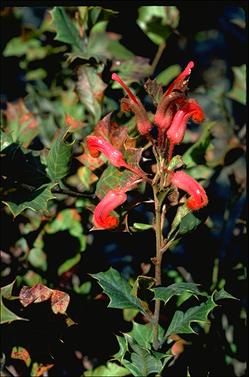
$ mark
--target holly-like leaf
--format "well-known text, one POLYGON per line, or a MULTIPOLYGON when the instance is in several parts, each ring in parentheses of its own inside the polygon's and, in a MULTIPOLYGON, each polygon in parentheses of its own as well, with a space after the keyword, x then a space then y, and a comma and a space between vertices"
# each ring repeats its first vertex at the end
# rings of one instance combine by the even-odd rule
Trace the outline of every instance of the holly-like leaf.
POLYGON ((85 371, 83 374, 83 376, 88 377, 100 377, 98 376, 105 377, 121 377, 125 376, 130 375, 130 371, 125 368, 113 362, 108 361, 106 365, 102 365, 92 370, 85 371))
POLYGON ((213 301, 213 297, 209 297, 207 301, 197 306, 192 307, 185 312, 180 311, 176 311, 168 328, 165 336, 167 337, 173 334, 188 333, 195 333, 190 324, 194 322, 205 323, 209 323, 208 314, 218 305, 213 301))
POLYGON ((188 168, 195 166, 195 165, 206 164, 205 157, 205 155, 206 151, 210 144, 210 133, 211 129, 215 124, 215 122, 204 122, 202 126, 202 132, 199 138, 183 155, 183 160, 187 167, 188 168))
POLYGON ((31 363, 31 358, 29 352, 23 347, 19 346, 17 347, 13 347, 12 350, 11 354, 11 358, 16 359, 22 360, 27 365, 25 366, 29 367, 31 363))
POLYGON ((53 290, 51 297, 51 305, 52 311, 56 314, 60 313, 61 314, 65 314, 70 301, 70 297, 67 293, 57 290, 53 290))
POLYGON ((15 283, 15 279, 13 282, 5 286, 1 287, 0 292, 0 324, 7 323, 9 323, 16 320, 29 320, 18 316, 7 308, 3 302, 2 297, 3 297, 6 299, 10 299, 13 297, 12 294, 13 287, 15 283))
POLYGON ((55 27, 56 31, 56 35, 55 40, 70 44, 72 48, 73 48, 77 51, 83 51, 84 47, 83 41, 80 36, 78 31, 75 25, 66 13, 65 9, 62 7, 54 7, 51 11, 52 21, 55 27))
POLYGON ((130 346, 134 352, 131 353, 131 361, 124 359, 122 360, 122 364, 131 372, 133 376, 141 377, 142 376, 147 376, 153 373, 159 373, 162 369, 163 366, 161 360, 156 357, 148 350, 144 348, 139 346, 133 338, 127 334, 124 334, 130 346))
MULTIPOLYGON (((135 341, 138 345, 146 349, 151 349, 153 338, 153 327, 151 323, 145 324, 141 324, 134 322, 133 321, 133 326, 132 330, 128 333, 135 341)), ((159 325, 158 330, 158 336, 159 340, 161 340, 164 334, 164 332, 163 328, 159 325)))
POLYGON ((28 190, 20 190, 8 196, 8 201, 3 201, 3 203, 7 205, 12 213, 14 217, 15 217, 21 213, 26 209, 30 209, 37 212, 42 213, 47 212, 47 202, 50 200, 55 199, 55 196, 51 192, 52 187, 54 187, 54 184, 46 184, 32 191, 28 190))
POLYGON ((175 64, 168 67, 164 70, 159 73, 156 77, 156 82, 165 86, 169 84, 173 79, 179 75, 181 71, 181 67, 179 65, 175 64))
POLYGON ((1 287, 1 293, 2 297, 3 297, 7 299, 9 299, 13 297, 12 294, 13 287, 15 283, 16 280, 13 281, 13 282, 5 286, 1 287))
POLYGON ((72 154, 72 148, 74 141, 70 143, 67 140, 70 134, 68 130, 62 130, 59 135, 54 141, 51 146, 51 148, 47 157, 47 166, 48 174, 52 181, 58 182, 59 181, 66 176, 69 170, 72 154))
POLYGON ((158 287, 152 288, 152 290, 155 294, 155 299, 158 299, 162 301, 166 304, 172 297, 176 295, 178 296, 188 292, 192 295, 196 297, 199 296, 206 296, 206 292, 202 292, 198 289, 198 285, 194 283, 189 283, 181 282, 179 283, 175 283, 167 287, 158 287))
POLYGON ((177 27, 179 22, 179 13, 178 9, 174 6, 150 6, 143 6, 139 7, 138 12, 138 16, 137 23, 143 31, 155 44, 160 45, 164 43, 167 39, 171 33, 173 29, 177 27))
POLYGON ((11 135, 5 132, 1 129, 0 130, 0 152, 1 152, 8 147, 13 143, 13 139, 11 135))
POLYGON ((123 308, 133 308, 137 309, 143 313, 145 312, 142 302, 131 294, 132 287, 120 274, 116 269, 110 268, 109 270, 91 275, 98 280, 100 285, 103 289, 110 299, 110 304, 109 302, 108 307, 125 309, 123 308))
POLYGON ((101 116, 101 102, 106 85, 102 80, 100 76, 97 72, 95 68, 85 65, 78 68, 78 80, 76 86, 77 92, 79 96, 81 103, 83 104, 93 117, 95 123, 97 123, 101 116))
POLYGON ((201 222, 201 221, 193 212, 189 212, 187 215, 182 218, 180 224, 179 229, 179 233, 182 235, 192 231, 196 229, 201 222))
POLYGON ((223 287, 220 291, 216 291, 214 294, 214 300, 217 301, 224 299, 231 299, 240 300, 229 293, 224 290, 224 289, 223 287))
POLYGON ((125 141, 127 140, 128 134, 128 128, 125 126, 121 126, 119 125, 115 122, 111 120, 112 113, 109 113, 102 119, 98 122, 94 129, 94 130, 93 134, 96 136, 100 136, 107 140, 116 148, 120 150, 123 149, 125 141))
POLYGON ((246 65, 244 64, 238 67, 232 67, 233 72, 234 76, 234 80, 232 89, 227 93, 227 96, 240 103, 244 105, 246 105, 246 65))

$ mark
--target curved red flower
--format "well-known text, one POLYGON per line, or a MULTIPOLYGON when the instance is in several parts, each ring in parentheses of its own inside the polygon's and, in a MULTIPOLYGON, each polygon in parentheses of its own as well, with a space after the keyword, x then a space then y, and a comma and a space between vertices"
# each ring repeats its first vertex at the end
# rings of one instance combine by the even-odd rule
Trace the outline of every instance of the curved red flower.
POLYGON ((190 196, 186 203, 188 207, 189 208, 194 211, 199 209, 207 205, 208 201, 208 199, 205 191, 203 187, 193 178, 183 171, 181 171, 183 170, 172 173, 171 179, 171 183, 176 187, 182 190, 187 192, 190 196))
POLYGON ((140 134, 145 135, 149 133, 152 128, 152 125, 148 118, 147 113, 141 102, 131 91, 128 87, 116 73, 112 73, 112 79, 118 82, 123 88, 126 92, 129 98, 130 99, 124 99, 123 102, 123 107, 126 111, 130 109, 134 112, 136 119, 137 127, 140 134))
POLYGON ((204 114, 199 104, 193 99, 189 99, 183 107, 177 111, 167 132, 167 137, 173 145, 181 143, 184 137, 185 132, 187 123, 187 121, 191 118, 197 123, 203 122, 204 118, 204 114))
POLYGON ((192 61, 190 61, 185 68, 178 76, 169 87, 166 92, 165 95, 166 96, 170 94, 173 90, 182 90, 182 89, 185 85, 185 81, 190 74, 191 74, 191 70, 192 70, 194 66, 194 62, 192 61))
POLYGON ((106 195, 95 208, 93 217, 93 221, 96 228, 104 229, 108 229, 115 228, 118 224, 118 218, 115 216, 110 215, 110 214, 114 209, 122 204, 126 201, 127 197, 127 196, 123 190, 119 190, 118 189, 114 190, 110 190, 106 195))
POLYGON ((104 155, 105 155, 110 162, 110 163, 116 167, 126 167, 127 165, 123 157, 122 153, 106 140, 103 137, 99 136, 89 135, 86 139, 87 146, 92 157, 98 157, 101 151, 104 155))

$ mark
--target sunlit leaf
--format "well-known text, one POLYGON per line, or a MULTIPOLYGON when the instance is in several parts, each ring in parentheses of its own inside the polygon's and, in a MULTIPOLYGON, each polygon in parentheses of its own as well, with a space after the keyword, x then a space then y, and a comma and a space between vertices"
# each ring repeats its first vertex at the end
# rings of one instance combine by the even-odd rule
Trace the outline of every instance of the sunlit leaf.
POLYGON ((69 259, 67 259, 64 263, 60 265, 57 271, 57 272, 59 276, 68 271, 77 264, 78 264, 81 258, 81 254, 79 253, 73 257, 69 259))
POLYGON ((137 23, 144 32, 155 44, 159 45, 166 42, 165 41, 171 33, 173 29, 177 27, 179 22, 179 13, 178 9, 174 6, 150 6, 142 6, 138 8, 138 16, 137 23))
POLYGON ((154 226, 150 224, 138 223, 134 223, 133 226, 136 229, 142 231, 150 229, 154 228, 152 227, 154 226))
POLYGON ((13 347, 12 350, 11 354, 11 358, 16 359, 18 359, 24 361, 27 367, 29 367, 31 363, 31 358, 29 352, 23 347, 19 346, 17 347, 13 347))
POLYGON ((82 51, 84 48, 83 42, 75 25, 66 13, 65 9, 62 7, 54 7, 51 11, 52 21, 55 27, 56 31, 56 35, 55 40, 70 44, 70 45, 78 51, 82 51))
POLYGON ((178 283, 175 283, 167 287, 158 287, 152 288, 152 290, 155 294, 155 299, 157 299, 161 300, 166 304, 172 297, 176 295, 178 296, 184 294, 182 293, 190 292, 192 297, 192 295, 196 297, 199 296, 206 296, 206 293, 202 292, 198 289, 198 285, 194 283, 189 283, 182 282, 178 283))
POLYGON ((52 289, 49 288, 42 284, 38 284, 30 288, 26 286, 23 286, 19 294, 19 298, 22 305, 25 307, 33 303, 39 303, 47 300, 51 297, 52 293, 52 289))
POLYGON ((15 281, 13 281, 13 282, 3 287, 1 287, 0 292, 0 324, 7 323, 18 320, 29 320, 21 317, 20 317, 7 308, 3 302, 2 297, 8 299, 12 297, 12 291, 15 281))
POLYGON ((110 268, 109 270, 91 275, 98 280, 105 293, 109 296, 110 300, 108 307, 125 309, 123 308, 133 308, 137 309, 142 312, 144 312, 144 308, 141 304, 141 300, 138 299, 131 294, 132 287, 130 285, 120 274, 116 269, 110 268))
POLYGON ((47 260, 46 255, 43 250, 37 247, 33 247, 29 252, 28 256, 28 260, 31 264, 33 266, 39 268, 44 271, 48 270, 47 269, 47 260))
POLYGON ((5 132, 1 129, 0 130, 0 149, 1 153, 2 151, 13 143, 13 139, 12 139, 11 135, 5 132))
POLYGON ((85 371, 83 374, 83 376, 90 377, 100 377, 98 376, 105 377, 121 377, 125 376, 130 375, 130 371, 125 368, 113 362, 108 361, 106 365, 102 365, 92 370, 85 371))
POLYGON ((164 70, 159 73, 156 77, 156 82, 165 86, 169 84, 173 79, 179 75, 181 71, 181 67, 179 65, 175 64, 168 67, 164 70))
POLYGON ((51 146, 51 148, 47 157, 47 165, 49 177, 55 182, 60 180, 66 176, 69 170, 72 154, 72 146, 74 142, 68 143, 67 139, 69 136, 69 131, 61 130, 60 134, 54 141, 51 146))
POLYGON ((51 297, 51 305, 52 311, 56 314, 60 313, 61 314, 65 314, 66 311, 70 301, 70 297, 67 293, 57 290, 53 290, 51 297))
POLYGON ((31 377, 38 377, 42 376, 50 369, 55 365, 53 364, 46 364, 46 365, 35 362, 36 363, 33 363, 31 371, 31 377))

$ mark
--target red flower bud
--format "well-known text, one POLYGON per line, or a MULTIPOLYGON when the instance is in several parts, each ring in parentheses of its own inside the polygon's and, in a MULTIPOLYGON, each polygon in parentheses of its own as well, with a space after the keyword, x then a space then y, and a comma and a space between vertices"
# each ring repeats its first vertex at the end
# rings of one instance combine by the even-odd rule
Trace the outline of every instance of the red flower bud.
POLYGON ((198 103, 193 99, 190 99, 182 108, 177 111, 173 119, 172 123, 167 132, 167 136, 171 143, 175 145, 181 143, 184 137, 185 132, 187 123, 187 121, 191 118, 196 122, 202 122, 204 119, 204 115, 202 110, 198 103))
POLYGON ((126 167, 127 165, 123 158, 123 157, 122 153, 101 136, 95 136, 91 135, 86 138, 87 146, 92 157, 98 157, 101 151, 104 155, 105 155, 110 162, 110 163, 116 167, 126 167))
POLYGON ((193 178, 183 171, 181 171, 183 170, 172 173, 171 179, 171 183, 176 187, 187 192, 190 196, 190 197, 187 201, 187 205, 192 211, 197 210, 207 205, 208 201, 208 199, 205 191, 203 187, 193 178))
POLYGON ((109 191, 96 207, 94 211, 93 220, 94 224, 96 228, 109 229, 114 228, 118 225, 118 221, 117 217, 113 216, 110 215, 110 212, 114 210, 117 207, 125 202, 127 198, 127 196, 124 191, 116 189, 117 190, 113 190, 109 191))
POLYGON ((128 87, 116 73, 112 73, 112 79, 118 82, 123 88, 126 92, 129 98, 129 100, 123 100, 123 109, 126 110, 130 109, 134 112, 136 119, 137 127, 140 134, 145 135, 149 133, 152 127, 152 125, 148 118, 147 113, 141 102, 131 91, 128 87))

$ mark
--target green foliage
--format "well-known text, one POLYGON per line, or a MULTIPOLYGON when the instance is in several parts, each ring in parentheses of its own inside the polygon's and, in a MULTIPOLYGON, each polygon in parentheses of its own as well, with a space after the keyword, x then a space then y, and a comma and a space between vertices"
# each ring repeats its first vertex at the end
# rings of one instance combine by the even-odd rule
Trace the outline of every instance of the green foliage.
POLYGON ((12 297, 12 291, 15 281, 13 281, 13 282, 7 285, 8 286, 1 287, 0 292, 0 324, 9 323, 18 320, 23 320, 27 321, 27 319, 20 317, 14 313, 6 307, 3 301, 3 298, 7 299, 11 299, 12 297))
POLYGON ((202 292, 198 289, 198 285, 194 283, 187 283, 181 282, 183 283, 176 283, 171 285, 167 287, 161 287, 153 288, 152 290, 154 291, 155 295, 155 299, 157 299, 162 300, 165 304, 175 295, 181 295, 187 292, 191 294, 188 298, 192 296, 192 295, 196 297, 201 296, 206 296, 206 293, 202 292))
POLYGON ((167 85, 177 76, 180 74, 181 70, 179 65, 175 64, 176 65, 172 65, 167 68, 159 73, 156 78, 156 81, 158 84, 167 85))
POLYGON ((121 377, 126 376, 130 374, 128 370, 126 368, 122 367, 117 364, 113 362, 108 362, 106 365, 100 366, 92 370, 91 370, 84 372, 83 376, 90 377, 96 377, 100 376, 107 377, 121 377))
POLYGON ((232 89, 227 93, 227 96, 240 103, 244 105, 246 105, 246 66, 245 64, 238 67, 232 67, 233 72, 234 76, 234 80, 232 89))
POLYGON ((95 273, 97 274, 91 274, 94 278, 98 280, 101 286, 110 299, 110 304, 109 302, 108 307, 115 308, 133 308, 137 309, 143 313, 145 313, 145 308, 143 305, 142 301, 137 298, 131 294, 132 287, 119 273, 119 272, 111 267, 110 269, 105 272, 95 273))
POLYGON ((51 148, 47 157, 47 162, 48 174, 52 181, 57 182, 66 176, 68 172, 70 167, 70 163, 72 155, 72 148, 73 142, 68 142, 67 140, 70 135, 68 131, 61 130, 60 134, 54 141, 51 146, 51 148))

